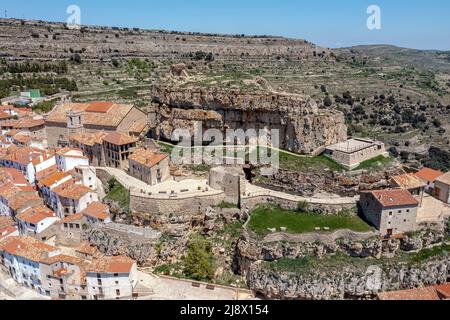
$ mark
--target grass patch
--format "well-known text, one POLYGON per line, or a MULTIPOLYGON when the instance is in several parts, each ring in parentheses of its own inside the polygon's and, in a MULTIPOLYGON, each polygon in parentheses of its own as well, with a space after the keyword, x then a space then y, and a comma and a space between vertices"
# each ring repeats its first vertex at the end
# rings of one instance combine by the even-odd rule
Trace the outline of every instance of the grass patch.
POLYGON ((331 231, 342 229, 348 229, 357 232, 365 232, 373 230, 368 224, 358 217, 344 214, 334 215, 323 215, 307 213, 299 213, 295 211, 285 209, 275 206, 264 205, 257 208, 252 212, 251 218, 249 224, 250 229, 259 235, 264 236, 269 233, 268 228, 275 228, 279 231, 281 227, 287 228, 287 233, 298 234, 312 232, 318 227, 322 229, 326 227, 331 231))
POLYGON ((124 187, 115 179, 111 179, 108 183, 110 192, 106 195, 106 199, 114 201, 118 203, 120 207, 126 210, 129 210, 130 206, 130 199, 128 190, 124 187))
POLYGON ((393 160, 391 157, 389 157, 379 156, 374 158, 363 162, 355 169, 353 170, 373 169, 388 166, 392 164, 393 160))
POLYGON ((337 172, 341 172, 345 169, 339 164, 333 160, 322 155, 313 157, 301 156, 295 156, 284 152, 280 152, 280 168, 282 169, 294 171, 301 171, 301 172, 313 170, 316 171, 329 170, 337 172))

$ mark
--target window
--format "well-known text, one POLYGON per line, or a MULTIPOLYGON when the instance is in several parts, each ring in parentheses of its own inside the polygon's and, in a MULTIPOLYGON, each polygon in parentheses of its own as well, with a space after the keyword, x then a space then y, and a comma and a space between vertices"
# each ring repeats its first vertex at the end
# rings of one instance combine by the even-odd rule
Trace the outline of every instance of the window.
POLYGON ((119 296, 120 296, 120 291, 118 288, 116 291, 116 295, 119 296))
POLYGON ((120 275, 118 273, 114 273, 114 277, 118 277, 120 275))
POLYGON ((102 280, 100 279, 98 279, 97 282, 100 287, 102 284, 102 280))

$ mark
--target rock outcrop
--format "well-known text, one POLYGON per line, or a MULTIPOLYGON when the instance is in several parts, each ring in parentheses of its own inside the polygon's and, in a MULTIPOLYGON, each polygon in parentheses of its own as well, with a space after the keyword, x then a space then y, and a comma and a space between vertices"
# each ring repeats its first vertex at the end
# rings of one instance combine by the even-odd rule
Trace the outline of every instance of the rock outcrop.
POLYGON ((250 288, 270 299, 319 299, 372 298, 378 291, 392 290, 439 283, 447 281, 447 269, 450 265, 450 258, 446 256, 437 257, 430 260, 425 259, 420 263, 411 264, 411 261, 399 259, 405 253, 418 251, 438 245, 442 245, 444 237, 444 229, 439 226, 430 226, 430 229, 422 230, 408 235, 402 239, 393 239, 386 242, 375 236, 364 239, 339 238, 332 241, 323 242, 319 241, 312 242, 304 241, 293 242, 288 239, 284 241, 268 242, 255 239, 248 233, 243 233, 237 243, 233 264, 234 271, 246 277, 250 288), (276 263, 281 260, 286 260, 296 261, 304 259, 331 259, 335 256, 358 258, 352 263, 345 263, 339 264, 339 257, 330 268, 316 269, 312 268, 304 272, 298 272, 281 270, 272 267, 269 263, 276 263), (372 270, 374 266, 381 272, 382 281, 375 290, 368 285, 372 275, 367 270, 372 270))
POLYGON ((264 91, 251 93, 244 93, 236 91, 215 91, 203 89, 172 89, 153 86, 152 93, 155 102, 150 111, 150 127, 154 128, 152 133, 155 138, 171 141, 173 132, 177 128, 189 129, 193 133, 195 122, 202 122, 203 130, 212 129, 217 129, 225 133, 227 129, 264 130, 270 134, 270 130, 279 130, 280 140, 280 148, 296 152, 309 154, 321 147, 345 140, 347 136, 347 130, 343 114, 335 111, 320 111, 315 101, 307 97, 299 95, 273 93, 264 91))
POLYGON ((359 269, 352 266, 346 266, 338 270, 330 270, 326 272, 318 270, 313 270, 309 273, 303 274, 271 270, 262 263, 253 264, 247 275, 247 280, 251 289, 270 299, 303 299, 318 300, 341 299, 373 299, 378 292, 398 290, 433 285, 446 282, 450 260, 446 257, 411 266, 406 264, 393 264, 380 269, 375 266, 364 269, 359 269))
POLYGON ((313 196, 319 190, 326 192, 343 196, 356 196, 362 191, 382 189, 390 187, 390 179, 394 176, 404 174, 403 168, 393 168, 367 171, 360 174, 343 173, 328 171, 322 171, 318 172, 313 170, 307 172, 303 172, 284 170, 280 170, 273 176, 264 177, 264 184, 263 186, 287 192, 294 193, 304 196, 313 196))

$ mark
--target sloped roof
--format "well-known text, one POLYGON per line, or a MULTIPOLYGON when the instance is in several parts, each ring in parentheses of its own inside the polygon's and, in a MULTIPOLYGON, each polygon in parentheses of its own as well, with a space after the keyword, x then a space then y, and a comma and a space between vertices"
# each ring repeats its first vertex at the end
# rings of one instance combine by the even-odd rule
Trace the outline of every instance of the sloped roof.
POLYGON ((428 168, 425 167, 415 174, 416 176, 425 181, 432 183, 439 177, 443 175, 444 175, 444 173, 440 171, 435 170, 428 168))
POLYGON ((156 165, 160 162, 168 157, 169 155, 165 153, 160 153, 154 152, 150 150, 142 148, 140 148, 136 150, 130 155, 129 159, 138 163, 146 167, 150 168, 156 165))
POLYGON ((370 192, 379 203, 384 207, 412 206, 418 206, 419 202, 406 190, 400 189, 395 189, 393 190, 384 190, 374 191, 370 192))

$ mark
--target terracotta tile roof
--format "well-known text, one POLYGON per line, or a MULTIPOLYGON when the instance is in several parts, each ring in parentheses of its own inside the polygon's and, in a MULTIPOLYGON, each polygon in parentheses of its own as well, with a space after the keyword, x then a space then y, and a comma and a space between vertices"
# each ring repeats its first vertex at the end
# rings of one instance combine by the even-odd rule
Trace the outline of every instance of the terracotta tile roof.
POLYGON ((135 161, 136 162, 146 167, 150 168, 156 165, 160 162, 168 157, 169 155, 165 153, 157 153, 147 149, 141 148, 136 150, 130 155, 129 160, 135 161))
POLYGON ((138 139, 129 135, 117 132, 116 132, 108 134, 104 137, 104 141, 108 142, 112 144, 120 146, 135 143, 139 140, 138 139))
POLYGON ((53 154, 39 149, 26 146, 10 146, 0 155, 1 159, 9 161, 23 165, 28 165, 30 162, 36 165, 53 157, 53 154))
POLYGON ((437 178, 436 181, 438 181, 445 184, 450 185, 450 172, 447 173, 437 178))
POLYGON ((56 217, 56 214, 45 206, 41 206, 37 207, 28 209, 22 213, 17 215, 16 219, 30 223, 35 224, 37 224, 42 221, 48 218, 56 217))
POLYGON ((435 170, 428 168, 424 168, 415 174, 415 175, 421 179, 428 182, 432 183, 436 181, 436 179, 444 174, 443 172, 435 170))
POLYGON ((419 202, 406 190, 398 189, 393 190, 384 190, 374 191, 370 192, 379 203, 384 207, 412 206, 418 206, 419 202))
POLYGON ((434 287, 438 292, 440 294, 445 298, 443 299, 450 299, 450 283, 446 283, 446 284, 434 286, 434 287))
POLYGON ((65 218, 58 222, 60 223, 58 224, 69 223, 83 219, 83 217, 84 217, 82 213, 78 213, 78 214, 71 215, 65 218))
POLYGON ((104 138, 107 134, 106 132, 102 131, 94 133, 80 133, 72 135, 71 135, 69 139, 71 142, 75 142, 81 145, 91 146, 91 147, 95 145, 96 144, 102 144, 104 138))
POLYGON ((70 256, 65 254, 61 254, 51 257, 48 258, 41 261, 43 263, 49 265, 56 263, 60 263, 61 262, 70 264, 75 265, 83 264, 84 262, 82 259, 74 256, 70 256))
POLYGON ((414 174, 406 174, 404 175, 396 176, 391 179, 401 188, 404 189, 411 189, 422 188, 426 186, 426 184, 414 174))
POLYGON ((114 104, 110 102, 94 102, 89 105, 89 106, 86 110, 86 112, 107 113, 109 113, 108 112, 114 104))
POLYGON ((39 184, 48 187, 50 187, 56 183, 66 178, 71 177, 71 175, 67 173, 58 171, 57 171, 42 179, 40 179, 39 184))
POLYGON ((104 257, 95 261, 88 269, 88 272, 109 273, 129 273, 136 262, 130 258, 123 256, 115 256, 113 257, 104 257))
POLYGON ((14 141, 21 144, 26 145, 32 141, 33 139, 32 137, 23 133, 19 133, 15 135, 14 134, 13 139, 14 141))
POLYGON ((9 216, 0 216, 0 229, 4 229, 11 226, 14 226, 14 220, 9 216))
POLYGON ((4 167, 0 168, 0 183, 5 183, 10 180, 13 184, 18 185, 29 185, 28 181, 22 172, 14 168, 9 168, 4 167))
POLYGON ((147 126, 148 125, 146 121, 135 121, 137 122, 133 122, 133 124, 128 128, 128 132, 136 134, 140 134, 147 126))
POLYGON ((4 228, 0 228, 0 241, 13 234, 17 232, 18 231, 16 227, 12 226, 11 226, 4 228))
POLYGON ((65 183, 55 188, 54 191, 56 193, 61 197, 75 200, 79 200, 80 199, 85 195, 89 193, 93 193, 95 192, 91 189, 83 185, 74 184, 73 181, 69 181, 69 183, 65 183))
POLYGON ((34 193, 24 193, 26 194, 21 194, 16 196, 12 198, 9 204, 9 206, 12 210, 17 211, 17 210, 25 208, 30 205, 30 203, 36 204, 37 203, 42 203, 43 205, 43 200, 37 195, 34 193))
POLYGON ((433 287, 427 287, 423 288, 407 290, 388 292, 379 293, 378 296, 380 300, 418 300, 416 301, 423 300, 428 301, 437 300, 441 300, 436 291, 433 287))
POLYGON ((56 164, 52 166, 36 173, 36 179, 39 181, 53 174, 54 173, 58 172, 58 169, 56 164))
POLYGON ((14 185, 11 181, 9 181, 1 186, 0 187, 0 196, 8 202, 8 204, 12 201, 13 201, 16 196, 28 193, 34 193, 25 186, 26 187, 18 186, 14 185))
POLYGON ((13 255, 19 256, 35 262, 39 262, 44 259, 48 258, 49 253, 57 251, 57 248, 46 244, 33 238, 29 237, 25 237, 13 236, 14 237, 9 237, 0 241, 0 250, 5 251, 13 255))
POLYGON ((15 128, 22 129, 29 129, 37 127, 41 127, 45 125, 45 121, 42 119, 37 119, 26 117, 28 118, 22 118, 17 121, 15 125, 15 128))
POLYGON ((130 105, 118 104, 113 103, 109 108, 107 103, 101 103, 95 102, 93 103, 67 103, 60 106, 53 111, 46 119, 46 123, 67 123, 67 113, 71 110, 75 112, 84 112, 84 124, 88 126, 94 126, 117 127, 131 110, 134 106, 130 105))
POLYGON ((13 116, 6 112, 2 111, 0 111, 0 120, 10 119, 14 117, 13 116))
POLYGON ((56 154, 63 157, 88 159, 85 157, 83 152, 81 149, 66 147, 56 151, 56 154))
POLYGON ((93 202, 84 210, 82 212, 83 215, 92 217, 100 220, 104 220, 110 217, 109 211, 109 207, 106 205, 102 203, 98 202, 93 202))

